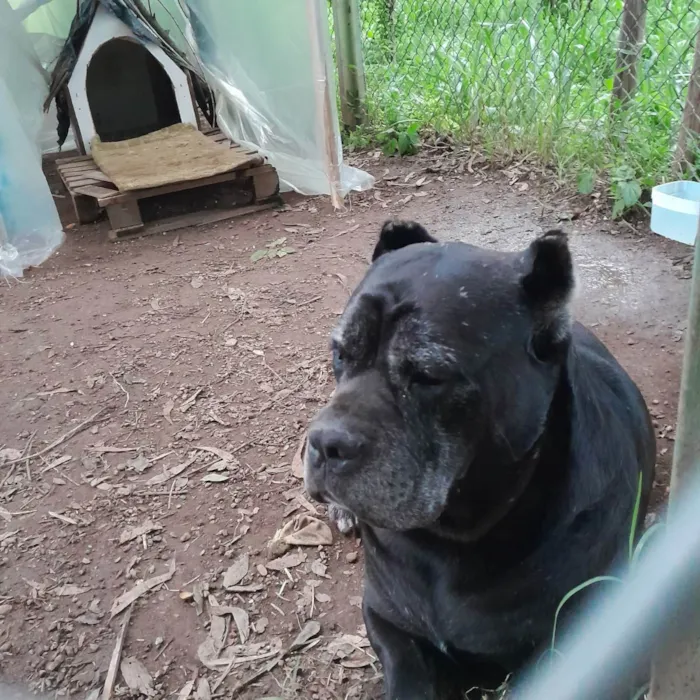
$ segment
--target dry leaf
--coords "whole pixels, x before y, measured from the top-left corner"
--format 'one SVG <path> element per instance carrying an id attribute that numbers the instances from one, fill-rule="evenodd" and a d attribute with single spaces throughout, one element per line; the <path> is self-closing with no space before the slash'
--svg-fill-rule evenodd
<path id="1" fill-rule="evenodd" d="M 212 691 L 208 679 L 204 678 L 200 678 L 197 686 L 196 697 L 197 700 L 211 700 L 212 696 Z"/>
<path id="2" fill-rule="evenodd" d="M 61 521 L 67 524 L 72 525 L 78 525 L 78 521 L 71 518 L 52 511 L 48 511 L 48 515 Z"/>
<path id="3" fill-rule="evenodd" d="M 201 288 L 203 286 L 204 282 L 202 277 L 200 276 L 196 276 L 194 277 L 193 277 L 190 283 L 192 287 L 192 288 L 197 289 Z"/>
<path id="4" fill-rule="evenodd" d="M 196 681 L 192 680 L 187 682 L 179 692 L 176 700 L 188 700 L 194 688 L 195 682 Z"/>
<path id="5" fill-rule="evenodd" d="M 19 450 L 12 448 L 5 448 L 0 451 L 0 465 L 8 462 L 15 461 L 19 459 L 23 456 L 23 452 Z"/>
<path id="6" fill-rule="evenodd" d="M 140 582 L 136 586 L 120 596 L 114 601 L 110 612 L 110 619 L 113 618 L 125 609 L 132 603 L 145 593 L 165 583 L 171 579 L 175 572 L 175 559 L 170 562 L 168 571 L 165 573 Z"/>
<path id="7" fill-rule="evenodd" d="M 248 613 L 243 608 L 238 607 L 231 608 L 233 618 L 238 631 L 241 644 L 246 644 L 250 636 L 250 625 Z"/>
<path id="8" fill-rule="evenodd" d="M 269 621 L 267 617 L 262 617 L 253 624 L 253 628 L 257 634 L 263 634 L 268 627 Z"/>
<path id="9" fill-rule="evenodd" d="M 98 616 L 91 613 L 85 613 L 75 618 L 75 621 L 81 624 L 90 626 L 94 626 L 98 624 L 100 619 Z"/>
<path id="10" fill-rule="evenodd" d="M 0 518 L 4 519 L 6 522 L 10 522 L 12 519 L 12 514 L 4 508 L 0 507 Z"/>
<path id="11" fill-rule="evenodd" d="M 223 584 L 224 588 L 228 590 L 237 585 L 244 579 L 248 572 L 249 568 L 249 555 L 245 552 L 243 555 L 239 556 L 227 570 L 224 575 Z"/>
<path id="12" fill-rule="evenodd" d="M 311 620 L 307 622 L 290 646 L 289 651 L 291 652 L 299 650 L 311 641 L 312 639 L 320 634 L 321 626 L 318 621 Z"/>
<path id="13" fill-rule="evenodd" d="M 126 465 L 127 469 L 135 471 L 140 474 L 144 472 L 150 465 L 149 460 L 142 454 L 138 454 L 137 456 L 131 459 L 127 460 Z"/>
<path id="14" fill-rule="evenodd" d="M 299 479 L 304 479 L 304 464 L 305 452 L 307 437 L 305 433 L 300 441 L 296 452 L 293 458 L 291 468 L 292 474 Z"/>
<path id="15" fill-rule="evenodd" d="M 226 616 L 220 616 L 212 615 L 210 619 L 210 624 L 209 635 L 215 655 L 218 656 L 225 645 L 228 634 L 228 620 Z M 211 595 L 209 598 L 210 604 L 213 599 Z"/>
<path id="16" fill-rule="evenodd" d="M 302 564 L 306 561 L 307 555 L 302 552 L 296 552 L 294 553 L 290 553 L 269 562 L 266 566 L 267 569 L 277 571 L 281 571 L 287 568 L 293 568 Z"/>
<path id="17" fill-rule="evenodd" d="M 122 545 L 132 541 L 152 532 L 163 531 L 163 526 L 153 522 L 151 520 L 147 520 L 143 525 L 126 528 L 121 534 L 118 543 Z"/>
<path id="18" fill-rule="evenodd" d="M 209 473 L 202 477 L 201 481 L 208 483 L 220 483 L 228 481 L 230 477 L 226 474 L 218 473 Z"/>
<path id="19" fill-rule="evenodd" d="M 375 659 L 370 650 L 370 644 L 367 638 L 359 635 L 344 634 L 329 643 L 327 650 L 331 655 L 334 660 L 339 660 L 344 667 L 349 668 L 362 668 L 373 664 Z"/>
<path id="20" fill-rule="evenodd" d="M 327 567 L 324 563 L 319 560 L 314 560 L 310 566 L 311 572 L 318 576 L 323 577 L 327 577 Z"/>
<path id="21" fill-rule="evenodd" d="M 147 669 L 139 660 L 132 656 L 124 659 L 121 663 L 120 668 L 124 681 L 131 691 L 137 692 L 148 697 L 154 696 L 155 692 L 153 685 L 153 679 Z"/>
<path id="22" fill-rule="evenodd" d="M 145 482 L 145 486 L 153 486 L 163 484 L 172 478 L 177 476 L 195 462 L 196 458 L 193 458 L 181 464 L 172 467 L 163 471 L 163 472 L 152 477 Z"/>
<path id="23" fill-rule="evenodd" d="M 328 595 L 324 593 L 315 593 L 315 599 L 320 603 L 325 604 L 330 602 L 332 598 Z"/>
<path id="24" fill-rule="evenodd" d="M 90 591 L 90 587 L 80 587 L 75 585 L 67 584 L 58 587 L 51 592 L 55 595 L 65 597 L 71 597 L 84 594 Z"/>
<path id="25" fill-rule="evenodd" d="M 299 514 L 276 532 L 269 546 L 271 552 L 281 554 L 280 550 L 290 546 L 308 546 L 331 545 L 333 541 L 332 533 L 328 525 L 318 519 L 306 514 Z"/>
<path id="26" fill-rule="evenodd" d="M 226 451 L 218 448 L 206 446 L 195 446 L 195 449 L 203 451 L 208 452 L 217 456 L 222 460 L 229 462 L 234 461 L 234 457 L 232 453 Z"/>
<path id="27" fill-rule="evenodd" d="M 169 399 L 166 403 L 163 409 L 163 415 L 166 421 L 172 425 L 173 423 L 171 416 L 172 412 L 175 406 L 173 399 Z"/>
<path id="28" fill-rule="evenodd" d="M 196 611 L 197 616 L 201 615 L 204 609 L 204 594 L 203 587 L 201 583 L 195 583 L 193 587 L 192 596 Z"/>

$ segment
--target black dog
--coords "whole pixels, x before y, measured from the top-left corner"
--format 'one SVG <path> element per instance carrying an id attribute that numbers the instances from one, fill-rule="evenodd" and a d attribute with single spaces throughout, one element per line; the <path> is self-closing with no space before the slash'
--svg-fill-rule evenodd
<path id="1" fill-rule="evenodd" d="M 398 222 L 385 224 L 368 273 L 353 295 L 332 338 L 337 390 L 310 428 L 306 453 L 306 485 L 312 497 L 332 504 L 332 515 L 345 529 L 356 520 L 361 531 L 366 554 L 365 619 L 370 640 L 383 665 L 387 698 L 397 700 L 462 697 L 471 687 L 492 687 L 536 655 L 551 636 L 555 611 L 563 596 L 577 585 L 625 561 L 640 478 L 643 490 L 639 518 L 642 523 L 653 478 L 655 441 L 646 406 L 634 383 L 595 336 L 570 318 L 569 303 L 574 287 L 573 266 L 565 235 L 558 231 L 547 232 L 522 253 L 497 253 L 461 243 L 437 243 L 419 224 Z"/>

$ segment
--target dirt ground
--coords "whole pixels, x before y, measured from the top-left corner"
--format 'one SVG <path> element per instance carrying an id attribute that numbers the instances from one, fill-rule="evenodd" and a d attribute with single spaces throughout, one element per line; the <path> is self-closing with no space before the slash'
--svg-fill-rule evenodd
<path id="1" fill-rule="evenodd" d="M 542 229 L 558 224 L 570 232 L 579 270 L 578 317 L 596 330 L 643 389 L 658 428 L 659 465 L 655 506 L 665 499 L 673 437 L 689 279 L 689 249 L 655 238 L 645 227 L 610 223 L 600 197 L 569 197 L 524 163 L 489 170 L 475 154 L 432 151 L 411 159 L 390 161 L 371 153 L 356 160 L 379 178 L 374 191 L 350 197 L 347 211 L 334 213 L 326 199 L 287 196 L 284 210 L 110 244 L 105 223 L 77 228 L 52 170 L 49 177 L 68 228 L 66 244 L 49 262 L 0 288 L 0 679 L 28 682 L 32 689 L 83 698 L 103 684 L 120 630 L 126 630 L 115 696 L 175 697 L 182 688 L 198 697 L 362 699 L 376 695 L 380 679 L 364 635 L 360 611 L 362 550 L 359 542 L 332 533 L 333 543 L 289 548 L 268 544 L 283 525 L 307 526 L 311 542 L 328 542 L 322 512 L 307 500 L 291 465 L 306 424 L 333 390 L 326 339 L 354 284 L 361 278 L 381 223 L 390 216 L 416 218 L 439 236 L 505 249 L 522 247 Z M 109 614 L 124 592 L 142 592 L 126 613 Z M 295 252 L 272 258 L 256 251 L 288 248 Z"/>

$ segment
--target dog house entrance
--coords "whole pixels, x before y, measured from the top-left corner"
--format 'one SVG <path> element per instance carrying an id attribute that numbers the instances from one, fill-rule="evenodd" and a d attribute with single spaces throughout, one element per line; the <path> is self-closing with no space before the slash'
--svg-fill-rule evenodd
<path id="1" fill-rule="evenodd" d="M 88 65 L 85 85 L 89 106 L 96 132 L 104 143 L 143 136 L 157 130 L 180 122 L 181 118 L 171 80 L 160 62 L 141 44 L 129 38 L 114 38 L 101 45 L 93 55 Z"/>

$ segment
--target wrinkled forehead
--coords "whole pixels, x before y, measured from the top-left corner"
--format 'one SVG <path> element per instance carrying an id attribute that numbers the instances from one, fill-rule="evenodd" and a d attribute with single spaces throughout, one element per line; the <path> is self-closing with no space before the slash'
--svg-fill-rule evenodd
<path id="1" fill-rule="evenodd" d="M 332 336 L 333 342 L 352 352 L 361 351 L 368 344 L 387 343 L 420 361 L 455 361 L 455 354 L 468 347 L 478 354 L 478 347 L 498 345 L 508 341 L 524 322 L 524 311 L 519 296 L 518 274 L 513 255 L 498 253 L 460 244 L 429 244 L 410 247 L 379 259 L 371 268 L 352 296 Z"/>
<path id="2" fill-rule="evenodd" d="M 348 354 L 358 359 L 362 358 L 383 346 L 416 364 L 448 364 L 456 362 L 456 355 L 448 337 L 440 330 L 438 322 L 411 300 L 397 300 L 392 294 L 368 293 L 356 294 L 349 303 L 340 321 L 331 335 L 332 343 L 341 348 Z"/>

